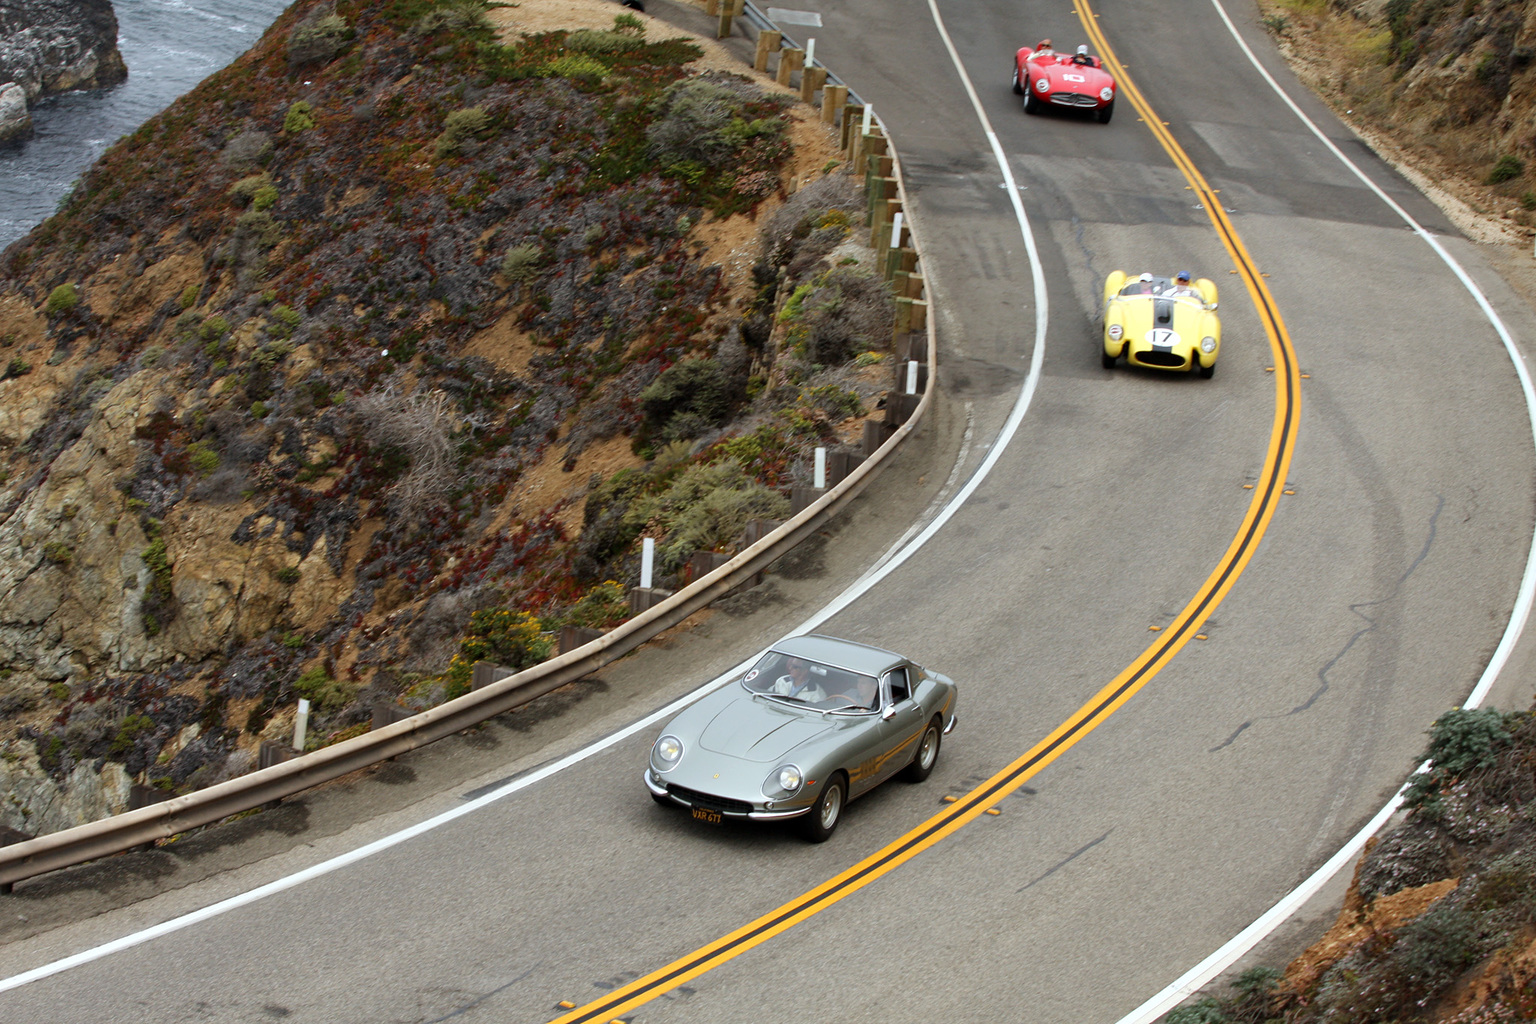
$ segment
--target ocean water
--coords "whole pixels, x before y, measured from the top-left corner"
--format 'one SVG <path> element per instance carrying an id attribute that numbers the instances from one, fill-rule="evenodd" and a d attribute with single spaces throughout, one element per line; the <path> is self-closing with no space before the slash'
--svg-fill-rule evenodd
<path id="1" fill-rule="evenodd" d="M 79 92 L 43 99 L 32 107 L 35 137 L 19 146 L 0 147 L 0 248 L 7 246 L 52 214 L 80 174 L 113 142 L 132 131 L 190 89 L 249 49 L 288 5 L 291 0 L 113 0 L 119 23 L 119 46 L 130 74 L 117 88 L 98 92 Z"/>

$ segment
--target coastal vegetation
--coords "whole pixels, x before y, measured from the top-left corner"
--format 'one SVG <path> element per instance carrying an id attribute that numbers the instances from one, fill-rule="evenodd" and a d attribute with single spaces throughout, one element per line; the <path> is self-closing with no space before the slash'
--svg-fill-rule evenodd
<path id="1" fill-rule="evenodd" d="M 642 534 L 659 540 L 659 586 L 675 586 L 692 551 L 728 549 L 751 519 L 779 517 L 814 445 L 843 443 L 881 394 L 894 307 L 854 229 L 864 202 L 856 183 L 831 169 L 814 114 L 767 80 L 699 67 L 701 41 L 660 37 L 654 21 L 605 7 L 605 23 L 521 35 L 505 27 L 509 9 L 476 0 L 341 0 L 294 4 L 251 51 L 106 152 L 48 221 L 0 255 L 0 355 L 10 366 L 0 387 L 0 577 L 0 714 L 11 723 L 3 770 L 45 772 L 59 784 L 113 760 L 142 784 L 178 793 L 249 769 L 260 740 L 283 740 L 299 696 L 313 702 L 312 743 L 355 735 L 381 700 L 418 709 L 462 693 L 474 658 L 525 666 L 548 654 L 559 626 L 610 627 L 625 616 Z M 34 832 L 61 826 L 7 805 L 0 822 Z"/>

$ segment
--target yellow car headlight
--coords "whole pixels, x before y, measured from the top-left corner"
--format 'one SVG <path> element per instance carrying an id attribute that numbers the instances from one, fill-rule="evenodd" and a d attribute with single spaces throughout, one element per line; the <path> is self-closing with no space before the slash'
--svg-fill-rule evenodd
<path id="1" fill-rule="evenodd" d="M 1124 331 L 1123 326 L 1119 324 L 1111 324 L 1107 329 L 1107 335 L 1113 341 L 1118 341 L 1123 337 Z"/>

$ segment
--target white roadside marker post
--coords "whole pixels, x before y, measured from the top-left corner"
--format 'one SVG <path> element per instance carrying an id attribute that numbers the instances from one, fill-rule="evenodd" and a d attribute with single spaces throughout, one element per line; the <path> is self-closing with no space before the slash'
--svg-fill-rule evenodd
<path id="1" fill-rule="evenodd" d="M 917 393 L 917 387 L 919 363 L 915 360 L 909 360 L 907 364 L 905 394 L 912 395 Z"/>
<path id="2" fill-rule="evenodd" d="M 655 544 L 654 537 L 644 537 L 642 545 L 642 558 L 640 588 L 648 590 L 652 587 L 652 573 L 654 560 Z"/>
<path id="3" fill-rule="evenodd" d="M 298 707 L 295 722 L 293 740 L 293 748 L 302 755 L 304 750 L 310 706 L 310 701 L 301 697 L 298 702 Z"/>
<path id="4" fill-rule="evenodd" d="M 826 460 L 827 452 L 825 447 L 818 446 L 814 451 L 814 487 L 819 490 L 824 490 L 826 486 Z"/>

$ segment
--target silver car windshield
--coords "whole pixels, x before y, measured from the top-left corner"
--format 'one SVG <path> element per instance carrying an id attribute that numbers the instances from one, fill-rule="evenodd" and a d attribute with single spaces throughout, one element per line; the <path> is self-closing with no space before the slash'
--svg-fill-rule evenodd
<path id="1" fill-rule="evenodd" d="M 770 651 L 742 678 L 742 685 L 751 692 L 802 704 L 820 710 L 878 711 L 878 684 L 874 677 L 818 663 L 805 658 Z"/>

